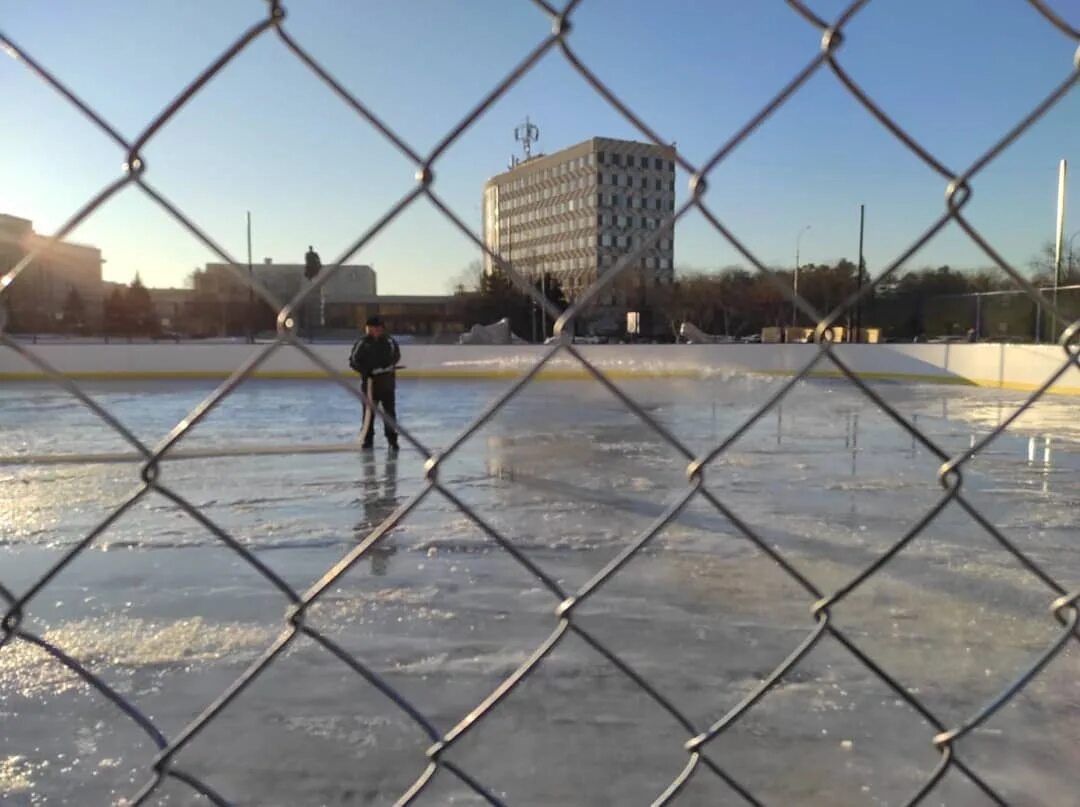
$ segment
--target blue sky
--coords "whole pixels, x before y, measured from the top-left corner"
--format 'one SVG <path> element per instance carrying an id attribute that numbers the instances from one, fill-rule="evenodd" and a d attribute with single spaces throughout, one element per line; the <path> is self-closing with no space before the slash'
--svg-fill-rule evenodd
<path id="1" fill-rule="evenodd" d="M 270 32 L 250 46 L 166 126 L 146 149 L 149 180 L 238 258 L 245 254 L 244 211 L 253 211 L 255 260 L 300 261 L 309 243 L 329 262 L 413 185 L 414 167 L 324 86 Z M 801 243 L 804 262 L 855 256 L 859 203 L 867 205 L 866 257 L 875 272 L 902 252 L 943 210 L 945 183 L 872 119 L 825 69 L 711 174 L 708 202 L 720 218 L 766 263 L 791 266 L 797 230 L 811 224 Z M 1075 45 L 1019 0 L 874 0 L 851 23 L 840 62 L 875 99 L 949 167 L 961 171 L 1071 73 Z M 569 42 L 591 68 L 693 163 L 702 162 L 814 56 L 821 36 L 779 0 L 583 0 Z M 286 2 L 288 30 L 417 151 L 429 150 L 550 28 L 544 14 L 528 0 L 411 0 L 339 2 Z M 265 12 L 262 0 L 193 0 L 183 3 L 0 1 L 0 28 L 131 138 L 238 34 Z M 16 60 L 0 56 L 0 211 L 34 219 L 38 231 L 52 231 L 120 171 L 123 153 Z M 436 166 L 436 189 L 478 234 L 482 183 L 503 169 L 514 147 L 511 130 L 528 114 L 541 128 L 540 148 L 549 152 L 595 135 L 642 139 L 555 51 L 550 53 L 455 143 Z M 1058 159 L 1064 157 L 1080 173 L 1080 89 L 1075 89 L 976 179 L 968 216 L 1006 258 L 1023 265 L 1053 233 Z M 187 273 L 215 257 L 137 190 L 128 188 L 80 227 L 73 238 L 102 247 L 108 279 L 128 280 L 137 269 L 150 285 L 181 285 Z M 352 260 L 374 264 L 383 293 L 441 293 L 479 251 L 423 200 L 409 209 Z M 742 262 L 735 250 L 693 212 L 676 231 L 676 266 L 703 270 Z M 953 226 L 917 254 L 910 265 L 984 266 L 989 260 Z M 1080 229 L 1080 195 L 1073 194 L 1067 233 Z M 824 17 L 838 14 L 842 0 L 810 3 Z M 676 184 L 685 199 L 686 176 Z"/>

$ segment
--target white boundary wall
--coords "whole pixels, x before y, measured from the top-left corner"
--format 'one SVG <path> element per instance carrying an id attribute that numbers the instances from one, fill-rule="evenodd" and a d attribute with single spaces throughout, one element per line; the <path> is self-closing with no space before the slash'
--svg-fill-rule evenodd
<path id="1" fill-rule="evenodd" d="M 976 385 L 1019 390 L 1036 389 L 1065 362 L 1064 350 L 1057 346 L 978 344 L 890 344 L 882 345 L 841 345 L 834 348 L 842 361 L 867 378 Z M 261 347 L 235 343 L 167 343 L 147 344 L 39 343 L 28 347 L 60 372 L 78 379 L 170 379 L 226 377 Z M 813 345 L 701 345 L 581 346 L 575 348 L 612 377 L 688 377 L 736 372 L 790 375 L 804 365 L 819 349 Z M 495 378 L 520 375 L 550 348 L 535 346 L 457 346 L 403 345 L 404 377 Z M 280 348 L 258 368 L 255 378 L 314 378 L 324 375 L 293 347 Z M 44 378 L 43 372 L 10 349 L 0 348 L 0 383 Z M 564 351 L 550 363 L 544 374 L 550 377 L 586 377 L 583 367 Z M 334 367 L 347 374 L 348 344 L 316 344 L 312 348 Z M 1054 392 L 1080 395 L 1080 371 L 1074 365 L 1055 383 Z M 839 370 L 825 359 L 815 369 L 815 375 L 835 376 Z"/>

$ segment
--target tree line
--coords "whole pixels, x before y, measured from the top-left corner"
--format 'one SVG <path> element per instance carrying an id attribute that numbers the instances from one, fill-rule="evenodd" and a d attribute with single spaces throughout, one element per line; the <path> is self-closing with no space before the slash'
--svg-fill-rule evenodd
<path id="1" fill-rule="evenodd" d="M 769 273 L 733 266 L 714 271 L 679 270 L 673 283 L 649 287 L 646 296 L 655 336 L 674 340 L 682 323 L 689 322 L 707 333 L 737 337 L 760 333 L 763 328 L 812 324 L 781 290 L 795 288 L 795 274 L 793 270 L 773 269 Z M 971 295 L 976 293 L 1015 290 L 1019 286 L 1000 268 L 962 269 L 941 265 L 898 272 L 866 294 L 857 308 L 848 308 L 836 323 L 851 328 L 857 316 L 863 327 L 879 328 L 884 338 L 905 339 L 961 333 L 976 324 Z M 475 262 L 454 281 L 466 323 L 489 323 L 507 316 L 515 333 L 527 339 L 536 332 L 536 304 L 501 272 L 486 275 Z M 824 316 L 851 299 L 860 286 L 857 264 L 845 258 L 831 263 L 809 263 L 798 267 L 798 294 Z M 996 324 L 1014 335 L 1031 335 L 1035 308 L 1031 301 L 1018 295 L 1009 315 Z M 1054 282 L 1054 249 L 1046 244 L 1024 271 L 1034 285 L 1048 287 Z M 612 286 L 623 290 L 625 300 L 637 300 L 642 281 L 635 270 L 628 270 Z M 1080 254 L 1064 255 L 1061 285 L 1080 285 Z M 561 310 L 566 304 L 565 295 L 555 275 L 534 282 Z M 873 277 L 863 266 L 862 282 L 869 286 Z M 543 335 L 550 336 L 550 317 Z"/>
<path id="2" fill-rule="evenodd" d="M 479 262 L 473 262 L 455 280 L 453 284 L 458 319 L 467 324 L 491 324 L 504 318 L 508 319 L 511 331 L 520 337 L 532 341 L 542 341 L 552 335 L 554 322 L 550 316 L 542 315 L 535 300 L 503 271 L 484 272 Z M 560 280 L 553 273 L 546 273 L 530 282 L 540 296 L 545 297 L 560 311 L 567 307 L 568 301 Z"/>
<path id="3" fill-rule="evenodd" d="M 941 265 L 897 272 L 865 295 L 857 306 L 848 307 L 836 324 L 851 327 L 856 316 L 863 327 L 879 328 L 883 337 L 899 339 L 956 334 L 979 325 L 974 294 L 1019 290 L 1017 283 L 999 268 L 962 269 Z M 756 333 L 769 326 L 811 325 L 805 314 L 796 310 L 779 287 L 795 288 L 794 270 L 771 270 L 771 277 L 762 272 L 733 267 L 714 272 L 681 272 L 674 284 L 655 295 L 657 310 L 674 333 L 682 322 L 690 322 L 706 332 L 738 337 Z M 859 288 L 859 272 L 855 263 L 845 258 L 833 263 L 809 263 L 798 270 L 798 294 L 825 317 L 842 304 L 849 301 Z M 987 319 L 994 310 L 1000 326 L 1012 336 L 1031 335 L 1035 304 L 1022 294 L 986 304 Z M 1047 244 L 1026 268 L 1025 275 L 1036 287 L 1051 287 L 1054 276 L 1054 249 Z M 1064 255 L 1060 285 L 1080 285 L 1080 256 Z M 869 285 L 873 277 L 864 267 L 862 282 Z M 982 336 L 990 334 L 984 321 Z"/>

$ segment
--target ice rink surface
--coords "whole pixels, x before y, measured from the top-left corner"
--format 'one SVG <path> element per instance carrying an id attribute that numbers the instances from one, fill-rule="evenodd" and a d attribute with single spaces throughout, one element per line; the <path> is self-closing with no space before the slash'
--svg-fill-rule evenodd
<path id="1" fill-rule="evenodd" d="M 268 647 L 283 627 L 287 600 L 215 536 L 162 496 L 151 494 L 118 520 L 30 603 L 23 627 L 44 636 L 102 676 L 172 738 Z M 308 621 L 379 673 L 442 732 L 452 727 L 531 655 L 556 627 L 556 598 L 450 502 L 435 493 L 379 542 L 314 608 Z M 423 457 L 407 447 L 391 458 L 380 435 L 374 454 L 288 452 L 356 442 L 360 404 L 326 382 L 246 382 L 179 444 L 188 457 L 164 462 L 160 479 L 302 592 L 423 485 Z M 569 591 L 578 589 L 655 521 L 686 486 L 686 461 L 596 382 L 534 382 L 445 462 L 439 479 Z M 846 381 L 802 383 L 706 470 L 708 489 L 823 592 L 836 591 L 876 559 L 942 497 L 937 460 Z M 697 499 L 575 613 L 575 618 L 702 729 L 734 707 L 815 628 L 811 597 L 713 507 Z M 1048 609 L 1055 596 L 959 507 L 951 504 L 929 528 L 835 608 L 831 617 L 858 647 L 922 700 L 947 727 L 959 725 L 1018 676 L 1061 632 Z M 406 714 L 327 650 L 303 637 L 180 753 L 176 761 L 237 805 L 391 805 L 423 771 L 430 742 Z M 649 805 L 687 764 L 687 731 L 582 639 L 570 634 L 520 687 L 453 747 L 450 758 L 510 804 Z M 934 728 L 828 635 L 763 699 L 708 746 L 709 757 L 767 805 L 901 805 L 938 763 Z M 22 593 L 140 483 L 137 464 L 107 461 L 131 449 L 66 393 L 44 384 L 8 384 L 0 388 L 0 584 Z M 33 646 L 21 641 L 0 648 L 0 789 L 4 804 L 112 804 L 149 779 L 155 746 L 115 707 Z M 1080 427 L 1073 398 L 1043 400 L 965 468 L 963 492 L 988 520 L 1069 588 L 1080 583 L 1077 543 Z M 1073 804 L 1080 781 L 1080 679 L 1075 652 L 1066 649 L 1026 690 L 959 745 L 959 756 L 1013 804 Z M 719 443 L 785 382 L 775 379 L 720 375 L 702 380 L 620 382 L 620 386 L 695 453 Z M 1024 394 L 965 388 L 882 384 L 875 389 L 949 453 L 967 448 L 1021 404 Z M 399 385 L 400 419 L 430 448 L 447 445 L 509 382 L 403 380 Z M 156 443 L 214 387 L 210 383 L 86 384 L 87 391 L 140 437 Z M 700 769 L 678 804 L 745 804 L 715 775 Z M 925 804 L 984 805 L 992 800 L 952 771 Z M 450 775 L 440 772 L 418 805 L 483 803 Z M 205 804 L 180 782 L 169 782 L 155 804 Z"/>

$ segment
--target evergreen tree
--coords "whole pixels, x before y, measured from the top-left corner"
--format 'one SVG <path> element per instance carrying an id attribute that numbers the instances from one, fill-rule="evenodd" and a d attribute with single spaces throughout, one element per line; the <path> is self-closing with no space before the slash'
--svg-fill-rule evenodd
<path id="1" fill-rule="evenodd" d="M 85 305 L 83 300 L 77 289 L 71 287 L 63 305 L 63 321 L 66 330 L 70 332 L 79 332 L 85 328 Z"/>
<path id="2" fill-rule="evenodd" d="M 120 336 L 130 335 L 130 320 L 127 301 L 127 296 L 123 287 L 116 286 L 104 302 L 104 330 L 107 335 Z"/>
<path id="3" fill-rule="evenodd" d="M 156 335 L 160 329 L 160 323 L 149 292 L 142 282 L 138 272 L 126 291 L 125 300 L 129 325 L 132 334 L 141 336 Z"/>

